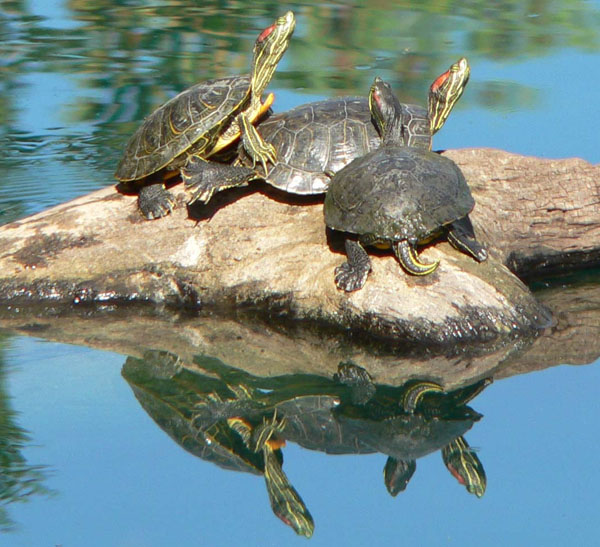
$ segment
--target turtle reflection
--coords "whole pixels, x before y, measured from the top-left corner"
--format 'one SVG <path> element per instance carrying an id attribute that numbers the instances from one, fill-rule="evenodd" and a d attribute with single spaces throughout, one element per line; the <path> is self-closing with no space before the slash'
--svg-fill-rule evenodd
<path id="1" fill-rule="evenodd" d="M 481 497 L 485 490 L 486 480 L 482 464 L 462 436 L 482 417 L 467 405 L 491 381 L 482 380 L 470 386 L 445 393 L 438 384 L 429 381 L 413 380 L 399 387 L 374 383 L 366 370 L 352 363 L 341 363 L 333 378 L 302 374 L 268 377 L 257 377 L 207 356 L 197 356 L 192 364 L 183 364 L 177 356 L 166 352 L 150 351 L 141 359 L 129 357 L 121 371 L 141 405 L 161 428 L 188 452 L 228 469 L 263 475 L 273 512 L 299 535 L 310 537 L 314 529 L 314 522 L 306 506 L 284 472 L 281 448 L 290 440 L 308 449 L 334 454 L 363 454 L 380 452 L 388 456 L 384 471 L 384 481 L 389 493 L 394 496 L 405 489 L 416 468 L 416 459 L 441 449 L 445 466 L 469 492 Z"/>

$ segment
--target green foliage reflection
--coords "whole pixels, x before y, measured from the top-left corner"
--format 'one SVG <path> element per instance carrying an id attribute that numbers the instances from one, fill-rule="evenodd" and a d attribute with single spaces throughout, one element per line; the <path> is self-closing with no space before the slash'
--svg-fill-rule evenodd
<path id="1" fill-rule="evenodd" d="M 6 383 L 6 369 L 3 356 L 3 352 L 6 345 L 7 336 L 0 333 L 0 532 L 6 532 L 12 530 L 15 525 L 9 515 L 7 506 L 11 503 L 28 501 L 34 495 L 48 495 L 52 493 L 43 483 L 47 475 L 47 467 L 28 464 L 23 452 L 26 446 L 31 440 L 26 431 L 17 424 L 17 413 L 11 408 Z"/>

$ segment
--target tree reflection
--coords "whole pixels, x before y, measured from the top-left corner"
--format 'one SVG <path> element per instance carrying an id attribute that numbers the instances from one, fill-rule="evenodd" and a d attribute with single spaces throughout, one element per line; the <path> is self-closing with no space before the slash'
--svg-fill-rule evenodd
<path id="1" fill-rule="evenodd" d="M 47 476 L 47 470 L 45 466 L 28 464 L 23 451 L 31 440 L 27 432 L 17 424 L 17 413 L 11 408 L 6 381 L 6 367 L 4 361 L 4 351 L 8 339 L 7 335 L 0 333 L 0 532 L 10 531 L 15 525 L 8 512 L 8 505 L 15 502 L 26 502 L 34 495 L 48 495 L 52 493 L 43 483 Z"/>

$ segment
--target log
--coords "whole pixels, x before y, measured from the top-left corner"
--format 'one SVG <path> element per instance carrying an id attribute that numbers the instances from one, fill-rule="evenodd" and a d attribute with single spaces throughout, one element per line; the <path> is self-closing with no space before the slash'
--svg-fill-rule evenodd
<path id="1" fill-rule="evenodd" d="M 446 155 L 455 161 L 462 169 L 478 205 L 471 216 L 479 238 L 490 245 L 491 253 L 522 278 L 538 277 L 579 268 L 594 266 L 600 264 L 600 167 L 577 158 L 554 160 L 523 156 L 492 149 L 465 149 L 446 151 Z"/>
<path id="2" fill-rule="evenodd" d="M 313 374 L 331 378 L 336 371 L 339 363 L 350 361 L 366 369 L 377 384 L 400 385 L 411 379 L 430 380 L 442 385 L 448 390 L 466 386 L 486 377 L 499 379 L 565 364 L 590 364 L 600 357 L 600 295 L 596 281 L 565 287 L 561 284 L 535 294 L 552 312 L 558 323 L 532 337 L 521 337 L 509 344 L 490 341 L 465 347 L 455 347 L 445 353 L 411 351 L 405 346 L 384 345 L 379 341 L 357 340 L 348 333 L 328 332 L 307 324 L 297 323 L 285 326 L 278 322 L 260 320 L 251 314 L 241 313 L 228 317 L 210 314 L 191 317 L 179 312 L 162 312 L 158 314 L 149 309 L 99 309 L 91 311 L 82 307 L 57 314 L 36 314 L 34 308 L 0 308 L 0 327 L 24 334 L 63 343 L 83 345 L 141 359 L 160 352 L 176 356 L 179 363 L 193 370 L 196 360 L 208 357 L 257 377 L 267 377 L 298 374 Z"/>
<path id="3" fill-rule="evenodd" d="M 187 209 L 182 184 L 175 187 L 180 205 L 172 215 L 156 221 L 144 221 L 137 212 L 135 196 L 121 194 L 110 187 L 0 228 L 0 302 L 14 307 L 41 302 L 47 306 L 139 302 L 199 309 L 247 306 L 290 319 L 317 322 L 323 326 L 384 337 L 402 344 L 448 345 L 498 339 L 530 333 L 550 322 L 549 314 L 504 264 L 527 274 L 566 264 L 570 266 L 597 264 L 600 252 L 599 169 L 580 160 L 538 160 L 494 150 L 463 150 L 446 152 L 463 169 L 477 202 L 472 218 L 480 239 L 488 246 L 492 257 L 481 265 L 442 242 L 435 242 L 422 252 L 424 260 L 442 260 L 437 272 L 423 278 L 407 277 L 390 254 L 380 253 L 373 257 L 373 270 L 364 288 L 348 295 L 335 289 L 332 270 L 343 261 L 342 238 L 326 231 L 322 220 L 322 200 L 304 200 L 278 192 L 266 185 L 257 183 L 218 194 L 207 207 Z"/>

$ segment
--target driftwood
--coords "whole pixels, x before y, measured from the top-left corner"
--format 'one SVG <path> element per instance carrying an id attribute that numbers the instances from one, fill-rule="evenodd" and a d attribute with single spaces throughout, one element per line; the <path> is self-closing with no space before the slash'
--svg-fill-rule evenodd
<path id="1" fill-rule="evenodd" d="M 323 225 L 321 201 L 303 202 L 259 184 L 218 194 L 207 207 L 187 210 L 182 185 L 176 186 L 181 205 L 171 216 L 155 221 L 144 221 L 137 212 L 135 196 L 124 195 L 108 188 L 0 228 L 0 301 L 11 306 L 43 302 L 47 305 L 140 301 L 197 308 L 249 305 L 287 318 L 317 321 L 321 325 L 366 332 L 403 342 L 442 344 L 487 340 L 529 332 L 549 323 L 549 315 L 504 264 L 527 276 L 548 267 L 597 264 L 600 253 L 600 209 L 598 205 L 600 168 L 578 160 L 538 160 L 494 150 L 463 150 L 446 152 L 464 171 L 477 202 L 472 218 L 480 239 L 488 246 L 492 257 L 481 265 L 450 247 L 446 242 L 436 242 L 422 252 L 424 260 L 442 259 L 435 274 L 417 279 L 404 274 L 391 254 L 373 256 L 373 270 L 363 290 L 347 295 L 334 288 L 333 269 L 343 261 L 341 239 L 327 233 Z"/>

